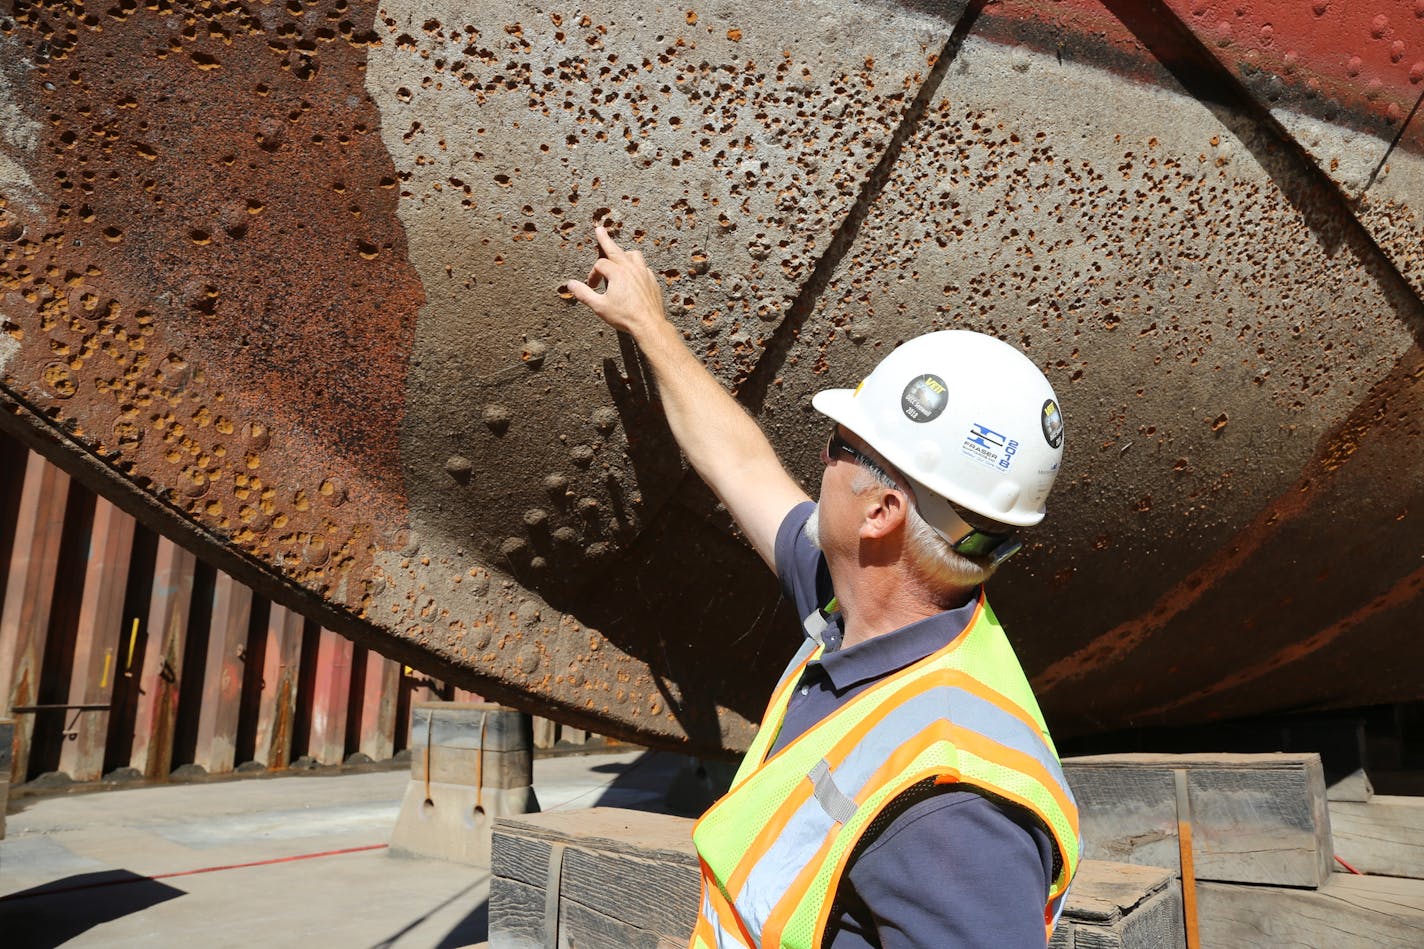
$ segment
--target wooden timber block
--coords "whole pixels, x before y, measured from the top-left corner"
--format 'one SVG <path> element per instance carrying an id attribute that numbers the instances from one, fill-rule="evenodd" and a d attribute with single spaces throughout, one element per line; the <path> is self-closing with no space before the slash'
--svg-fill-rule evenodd
<path id="1" fill-rule="evenodd" d="M 532 731 L 528 715 L 490 703 L 434 703 L 416 703 L 411 715 L 411 781 L 407 784 L 388 852 L 394 856 L 422 856 L 486 867 L 490 865 L 493 820 L 498 816 L 536 812 L 539 808 L 532 784 Z"/>
<path id="2" fill-rule="evenodd" d="M 700 865 L 691 841 L 692 819 L 609 808 L 499 818 L 495 823 L 489 905 L 490 949 L 542 949 L 549 945 L 587 949 L 680 949 L 688 943 L 700 903 Z M 1161 868 L 1084 861 L 1054 935 L 1053 949 L 1170 949 L 1184 945 L 1181 894 L 1171 871 Z"/>
<path id="3" fill-rule="evenodd" d="M 1334 862 L 1326 790 L 1318 754 L 1149 755 L 1123 754 L 1064 759 L 1064 773 L 1078 803 L 1086 858 L 1163 867 L 1180 874 L 1176 774 L 1180 769 L 1186 775 L 1196 879 L 1284 886 L 1318 887 L 1330 879 Z"/>
<path id="4" fill-rule="evenodd" d="M 1085 860 L 1081 864 L 1049 945 L 1050 949 L 1186 949 L 1181 889 L 1173 872 L 1163 868 Z"/>
<path id="5" fill-rule="evenodd" d="M 491 949 L 544 949 L 551 926 L 559 946 L 577 946 L 581 949 L 661 949 L 686 947 L 700 904 L 700 870 L 691 839 L 692 819 L 612 808 L 592 808 L 499 819 L 495 823 L 491 872 L 489 932 Z"/>
<path id="6" fill-rule="evenodd" d="M 1364 875 L 1338 874 L 1317 890 L 1201 882 L 1196 889 L 1201 944 L 1212 949 L 1258 949 L 1262 947 L 1288 947 L 1292 949 L 1411 949 L 1424 945 L 1424 881 Z"/>
<path id="7" fill-rule="evenodd" d="M 8 802 L 14 733 L 14 722 L 10 720 L 0 720 L 0 839 L 4 839 L 6 822 L 5 818 Z"/>
<path id="8" fill-rule="evenodd" d="M 1362 873 L 1424 879 L 1424 798 L 1376 795 L 1367 803 L 1332 801 L 1329 807 L 1335 853 Z"/>

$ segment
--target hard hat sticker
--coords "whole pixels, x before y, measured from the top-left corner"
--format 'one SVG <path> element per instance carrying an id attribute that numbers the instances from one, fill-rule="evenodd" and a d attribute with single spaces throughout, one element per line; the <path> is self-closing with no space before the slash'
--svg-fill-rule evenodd
<path id="1" fill-rule="evenodd" d="M 944 410 L 947 404 L 947 387 L 942 379 L 932 374 L 925 374 L 915 378 L 907 385 L 902 394 L 901 406 L 905 416 L 914 422 L 925 423 L 937 418 Z"/>
<path id="2" fill-rule="evenodd" d="M 1064 429 L 1063 417 L 1059 408 L 1054 400 L 1050 399 L 1043 403 L 1041 414 L 1041 423 L 1044 436 L 1049 446 L 1057 449 L 1062 444 Z"/>
<path id="3" fill-rule="evenodd" d="M 1020 446 L 1019 442 L 981 424 L 973 422 L 962 445 L 962 452 L 967 456 L 988 465 L 1007 471 L 1011 466 Z"/>

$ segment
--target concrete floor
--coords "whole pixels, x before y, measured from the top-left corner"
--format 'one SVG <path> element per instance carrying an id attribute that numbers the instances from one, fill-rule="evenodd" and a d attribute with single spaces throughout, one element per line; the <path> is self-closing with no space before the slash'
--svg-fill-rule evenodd
<path id="1" fill-rule="evenodd" d="M 0 945 L 7 949 L 59 946 L 145 946 L 462 947 L 487 939 L 488 870 L 438 861 L 389 857 L 385 850 L 410 773 L 403 770 L 333 775 L 309 774 L 191 785 L 172 785 L 12 800 L 6 840 L 0 841 Z M 612 806 L 663 811 L 668 790 L 688 759 L 677 756 L 635 752 L 536 759 L 534 785 L 543 810 Z"/>

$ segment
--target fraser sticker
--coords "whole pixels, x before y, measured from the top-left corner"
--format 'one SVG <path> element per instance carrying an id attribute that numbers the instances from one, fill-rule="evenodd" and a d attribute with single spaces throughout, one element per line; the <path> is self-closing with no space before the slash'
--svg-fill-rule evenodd
<path id="1" fill-rule="evenodd" d="M 1054 400 L 1050 399 L 1043 403 L 1041 415 L 1041 422 L 1043 434 L 1049 446 L 1057 449 L 1062 443 L 1064 427 L 1063 417 L 1059 408 Z"/>
<path id="2" fill-rule="evenodd" d="M 932 374 L 924 374 L 913 379 L 903 391 L 901 402 L 903 412 L 911 421 L 919 423 L 928 422 L 938 417 L 944 410 L 947 404 L 947 387 L 942 379 Z"/>
<path id="3" fill-rule="evenodd" d="M 1005 470 L 1009 469 L 1019 448 L 1019 442 L 981 424 L 973 423 L 962 445 L 963 454 L 989 465 Z"/>

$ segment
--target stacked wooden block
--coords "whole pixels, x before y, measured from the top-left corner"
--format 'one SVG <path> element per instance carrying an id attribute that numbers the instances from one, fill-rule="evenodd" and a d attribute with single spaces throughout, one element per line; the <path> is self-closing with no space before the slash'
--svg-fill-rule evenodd
<path id="1" fill-rule="evenodd" d="M 1304 946 L 1399 947 L 1424 945 L 1424 881 L 1338 874 L 1330 820 L 1339 805 L 1329 801 L 1318 754 L 1258 754 L 1250 755 L 1119 755 L 1068 759 L 1063 765 L 1080 807 L 1087 858 L 1165 867 L 1180 881 L 1184 852 L 1195 869 L 1186 887 L 1185 924 L 1199 931 L 1199 945 L 1210 947 Z M 1183 849 L 1179 828 L 1187 827 L 1190 846 Z M 1185 785 L 1186 795 L 1177 794 L 1178 781 Z"/>
<path id="2" fill-rule="evenodd" d="M 1336 874 L 1323 772 L 1317 755 L 1117 756 L 1070 759 L 1064 769 L 1079 801 L 1086 845 L 1085 858 L 1052 942 L 1052 949 L 1157 949 L 1193 945 L 1217 947 L 1280 945 L 1370 947 L 1424 945 L 1424 881 Z M 698 909 L 698 862 L 690 841 L 691 821 L 671 816 L 597 808 L 501 819 L 494 824 L 490 919 L 491 949 L 565 946 L 655 949 L 686 945 Z M 1195 870 L 1184 887 L 1181 875 L 1184 854 Z M 1376 813 L 1375 820 L 1399 820 L 1393 811 Z"/>

